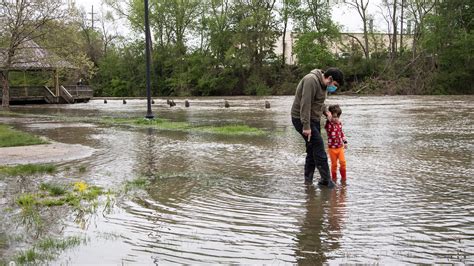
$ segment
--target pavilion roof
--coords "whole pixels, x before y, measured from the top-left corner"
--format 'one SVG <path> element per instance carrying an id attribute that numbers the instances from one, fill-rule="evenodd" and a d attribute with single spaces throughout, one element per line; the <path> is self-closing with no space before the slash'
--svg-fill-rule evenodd
<path id="1" fill-rule="evenodd" d="M 54 53 L 45 49 L 41 47 L 34 41 L 30 40 L 25 42 L 19 46 L 15 53 L 13 57 L 11 66 L 7 69 L 12 70 L 46 70 L 63 69 L 65 68 L 70 69 L 77 68 L 65 60 L 64 60 Z M 6 62 L 6 50 L 3 48 L 0 52 L 0 69 L 5 68 Z"/>

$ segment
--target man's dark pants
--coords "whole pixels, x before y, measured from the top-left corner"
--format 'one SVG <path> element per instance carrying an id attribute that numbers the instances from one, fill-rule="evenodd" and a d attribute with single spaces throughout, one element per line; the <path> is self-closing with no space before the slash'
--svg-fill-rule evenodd
<path id="1" fill-rule="evenodd" d="M 324 185 L 328 185 L 330 181 L 328 159 L 327 155 L 325 151 L 324 144 L 320 131 L 320 120 L 310 120 L 311 136 L 310 141 L 308 141 L 307 136 L 303 135 L 303 126 L 300 119 L 292 117 L 292 122 L 295 128 L 302 136 L 305 141 L 306 145 L 306 151 L 307 155 L 306 157 L 304 173 L 305 179 L 305 183 L 312 183 L 314 174 L 315 168 L 317 168 L 319 172 L 321 177 L 320 184 Z"/>

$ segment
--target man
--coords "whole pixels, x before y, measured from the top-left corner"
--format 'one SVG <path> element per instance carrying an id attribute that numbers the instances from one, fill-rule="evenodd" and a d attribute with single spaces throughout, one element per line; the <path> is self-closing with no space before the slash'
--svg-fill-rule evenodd
<path id="1" fill-rule="evenodd" d="M 321 177 L 317 184 L 321 186 L 335 187 L 330 177 L 329 172 L 328 160 L 320 130 L 320 120 L 322 113 L 329 119 L 331 119 L 331 114 L 327 109 L 324 103 L 328 91 L 333 92 L 340 86 L 344 85 L 344 79 L 342 71 L 336 68 L 330 68 L 325 71 L 315 69 L 301 79 L 297 87 L 294 101 L 291 110 L 292 122 L 295 128 L 304 138 L 306 145 L 306 153 L 307 153 L 304 170 L 305 184 L 312 185 L 315 168 L 317 168 Z"/>

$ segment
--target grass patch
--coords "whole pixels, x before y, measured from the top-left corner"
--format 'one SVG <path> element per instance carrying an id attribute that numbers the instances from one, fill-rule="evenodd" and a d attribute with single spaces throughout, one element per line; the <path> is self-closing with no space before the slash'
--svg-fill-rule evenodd
<path id="1" fill-rule="evenodd" d="M 57 171 L 57 167 L 53 165 L 49 164 L 24 164 L 26 165 L 6 166 L 0 166 L 0 175 L 17 176 L 23 176 L 32 175 L 40 173 L 41 174 L 46 173 L 51 174 L 56 172 Z"/>
<path id="2" fill-rule="evenodd" d="M 7 241 L 8 243 L 8 238 L 5 232 L 0 232 L 0 249 L 3 249 L 7 247 L 8 246 Z"/>
<path id="3" fill-rule="evenodd" d="M 21 252 L 15 257 L 15 261 L 19 264 L 26 264 L 37 263 L 41 261 L 51 260 L 62 251 L 66 250 L 66 249 L 80 245 L 84 241 L 78 237 L 68 237 L 64 239 L 59 239 L 47 238 L 40 241 L 35 246 L 30 249 Z"/>
<path id="4" fill-rule="evenodd" d="M 4 147 L 23 146 L 29 145 L 44 144 L 48 143 L 48 142 L 38 137 L 21 131 L 15 130 L 8 126 L 0 124 L 0 147 Z"/>
<path id="5" fill-rule="evenodd" d="M 0 117 L 20 117 L 24 116 L 24 114 L 12 112 L 11 111 L 7 111 L 1 110 L 0 113 Z"/>
<path id="6" fill-rule="evenodd" d="M 39 207 L 61 206 L 66 204 L 79 209 L 81 208 L 81 203 L 90 202 L 97 200 L 99 196 L 104 194 L 103 188 L 96 186 L 90 186 L 83 182 L 76 182 L 68 189 L 59 185 L 47 183 L 42 183 L 40 186 L 40 191 L 37 193 L 25 193 L 20 195 L 16 201 L 18 205 L 20 205 L 25 216 L 33 216 Z"/>
<path id="7" fill-rule="evenodd" d="M 227 126 L 211 127 L 201 127 L 200 130 L 211 133 L 226 135 L 262 135 L 266 133 L 262 130 L 257 128 L 250 127 L 246 125 L 225 125 Z"/>
<path id="8" fill-rule="evenodd" d="M 78 170 L 80 174 L 81 173 L 85 173 L 87 169 L 85 166 L 80 166 Z"/>
<path id="9" fill-rule="evenodd" d="M 158 119 L 160 118 L 152 119 L 141 118 L 137 119 L 115 118 L 103 118 L 104 123 L 110 124 L 114 124 L 131 125 L 145 127 L 151 127 L 163 130 L 183 131 L 207 133 L 226 135 L 264 135 L 265 133 L 263 130 L 245 125 L 235 125 L 213 126 L 192 126 L 191 124 L 184 122 L 172 122 L 165 119 Z"/>
<path id="10" fill-rule="evenodd" d="M 89 186 L 83 182 L 77 182 L 66 187 L 58 185 L 45 183 L 40 185 L 40 190 L 36 193 L 28 193 L 20 194 L 16 200 L 16 203 L 20 206 L 22 223 L 26 225 L 29 228 L 36 228 L 41 231 L 47 225 L 44 221 L 41 215 L 45 208 L 57 206 L 71 206 L 73 209 L 82 213 L 91 212 L 91 213 L 95 211 L 98 205 L 98 197 L 105 194 L 102 188 L 95 186 Z M 107 207 L 111 207 L 111 192 L 107 192 Z M 22 255 L 23 259 L 35 254 L 26 254 L 26 253 Z"/>
<path id="11" fill-rule="evenodd" d="M 40 185 L 40 189 L 43 190 L 47 191 L 53 196 L 58 196 L 63 195 L 66 193 L 66 189 L 60 185 L 48 183 L 43 183 Z"/>
<path id="12" fill-rule="evenodd" d="M 156 118 L 155 119 L 137 118 L 139 119 L 133 118 L 105 118 L 101 120 L 101 121 L 107 124 L 117 125 L 130 125 L 147 127 L 151 126 L 158 129 L 169 130 L 187 130 L 191 128 L 190 124 L 185 122 L 172 122 L 168 120 Z"/>
<path id="13" fill-rule="evenodd" d="M 126 191 L 130 190 L 134 188 L 144 188 L 151 183 L 150 182 L 147 178 L 141 177 L 139 177 L 135 179 L 130 181 L 127 181 L 125 185 L 125 189 Z"/>

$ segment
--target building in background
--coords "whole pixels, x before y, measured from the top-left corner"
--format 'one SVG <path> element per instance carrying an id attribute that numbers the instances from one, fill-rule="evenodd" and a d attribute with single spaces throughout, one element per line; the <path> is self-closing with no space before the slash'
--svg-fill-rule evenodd
<path id="1" fill-rule="evenodd" d="M 364 41 L 363 33 L 341 33 L 341 37 L 340 41 L 334 42 L 330 48 L 330 51 L 335 55 L 339 57 L 348 57 L 358 52 L 363 53 L 361 45 Z M 389 33 L 369 33 L 369 45 L 370 49 L 369 54 L 371 55 L 375 53 L 380 54 L 389 51 L 391 36 Z M 297 61 L 297 57 L 293 52 L 293 48 L 298 38 L 298 33 L 292 33 L 290 34 L 286 34 L 285 39 L 285 62 L 289 65 L 294 65 Z M 409 50 L 411 49 L 413 41 L 413 35 L 407 33 L 403 35 L 403 45 L 404 49 Z M 275 44 L 274 52 L 278 56 L 282 56 L 283 52 L 283 45 L 282 36 L 280 36 Z"/>

